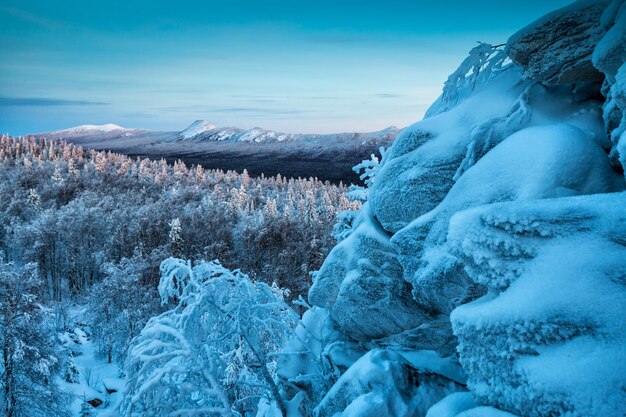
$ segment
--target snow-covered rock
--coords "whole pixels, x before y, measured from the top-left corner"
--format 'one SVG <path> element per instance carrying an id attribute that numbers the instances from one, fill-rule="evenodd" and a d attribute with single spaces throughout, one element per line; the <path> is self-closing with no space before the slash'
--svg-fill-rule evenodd
<path id="1" fill-rule="evenodd" d="M 368 340 L 392 335 L 417 326 L 426 320 L 426 315 L 419 310 L 411 295 L 410 286 L 402 277 L 402 269 L 395 251 L 389 242 L 389 236 L 365 208 L 356 222 L 355 230 L 332 250 L 317 274 L 309 293 L 309 301 L 318 306 L 328 309 L 332 317 L 346 334 L 356 340 Z"/>
<path id="2" fill-rule="evenodd" d="M 422 369 L 420 364 L 430 363 L 427 373 L 443 381 L 454 381 L 470 390 L 439 398 L 428 411 L 427 417 L 495 417 L 612 416 L 623 415 L 626 349 L 621 342 L 626 334 L 624 274 L 626 267 L 626 185 L 620 170 L 626 150 L 626 98 L 626 0 L 584 0 L 546 16 L 513 36 L 506 47 L 516 64 L 512 64 L 500 49 L 481 43 L 447 80 L 442 96 L 430 108 L 425 119 L 405 129 L 377 165 L 370 164 L 368 188 L 358 191 L 366 203 L 345 227 L 338 243 L 317 275 L 308 299 L 326 310 L 342 336 L 357 340 L 369 353 L 333 377 L 332 386 L 316 410 L 319 416 L 405 415 L 412 408 L 405 392 L 412 375 L 402 369 Z M 426 415 L 422 408 L 411 415 Z M 603 90 L 598 84 L 606 76 Z"/>
<path id="3" fill-rule="evenodd" d="M 372 350 L 360 359 L 339 379 L 314 411 L 314 417 L 403 417 L 424 416 L 429 407 L 450 393 L 461 390 L 462 387 L 454 382 L 439 375 L 420 371 L 414 368 L 399 354 L 384 350 Z"/>
<path id="4" fill-rule="evenodd" d="M 471 393 L 469 392 L 456 392 L 447 396 L 432 406 L 427 412 L 426 417 L 455 417 L 464 411 L 475 408 L 477 406 Z"/>
<path id="5" fill-rule="evenodd" d="M 604 33 L 604 29 L 601 24 L 600 19 L 610 0 L 581 0 L 551 13 L 532 23 L 511 36 L 507 42 L 506 49 L 509 56 L 512 60 L 524 68 L 524 77 L 550 84 L 560 84 L 599 81 L 603 80 L 602 74 L 592 65 L 591 56 L 596 45 Z"/>
<path id="6" fill-rule="evenodd" d="M 614 0 L 605 11 L 602 17 L 602 23 L 607 31 L 596 47 L 593 54 L 593 62 L 596 67 L 605 74 L 606 78 L 603 88 L 603 92 L 606 97 L 606 101 L 603 107 L 605 126 L 612 142 L 611 157 L 614 164 L 623 170 L 626 165 L 626 40 L 626 0 Z"/>
<path id="7" fill-rule="evenodd" d="M 605 153 L 592 134 L 570 124 L 555 124 L 527 128 L 517 132 L 498 145 L 466 172 L 452 188 L 444 200 L 431 212 L 419 218 L 393 236 L 391 242 L 400 250 L 405 279 L 413 284 L 413 292 L 420 306 L 448 314 L 455 306 L 469 301 L 481 294 L 464 272 L 462 263 L 446 252 L 445 244 L 449 220 L 455 213 L 468 208 L 499 201 L 526 200 L 617 191 L 623 189 L 623 180 L 611 167 Z M 596 123 L 601 125 L 601 121 L 596 117 Z"/>
<path id="8" fill-rule="evenodd" d="M 305 312 L 294 332 L 294 336 L 289 339 L 278 358 L 277 374 L 285 382 L 284 386 L 294 388 L 286 392 L 289 399 L 294 401 L 299 397 L 300 408 L 305 410 L 305 415 L 310 415 L 312 410 L 321 400 L 340 376 L 367 351 L 364 347 L 343 335 L 327 310 L 314 306 Z"/>
<path id="9" fill-rule="evenodd" d="M 518 69 L 511 68 L 489 82 L 480 90 L 448 111 L 427 118 L 403 130 L 390 149 L 377 175 L 376 182 L 370 191 L 369 198 L 376 217 L 386 231 L 395 233 L 411 221 L 435 208 L 443 199 L 455 182 L 455 175 L 462 165 L 471 144 L 491 146 L 504 138 L 526 120 L 520 112 L 518 100 L 530 84 L 521 80 Z"/>
<path id="10" fill-rule="evenodd" d="M 469 378 L 467 384 L 479 401 L 528 417 L 559 415 L 594 417 L 620 415 L 626 402 L 626 348 L 623 343 L 626 326 L 623 310 L 626 303 L 625 275 L 626 261 L 626 192 L 562 198 L 541 201 L 500 203 L 468 210 L 457 214 L 451 221 L 449 236 L 451 251 L 462 259 L 472 279 L 489 287 L 490 294 L 454 310 L 451 317 L 455 334 L 458 338 L 461 363 Z"/>

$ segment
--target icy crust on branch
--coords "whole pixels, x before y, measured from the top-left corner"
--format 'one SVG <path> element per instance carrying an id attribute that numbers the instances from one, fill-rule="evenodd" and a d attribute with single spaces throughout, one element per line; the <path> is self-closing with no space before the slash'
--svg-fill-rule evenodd
<path id="1" fill-rule="evenodd" d="M 526 200 L 617 191 L 623 189 L 623 179 L 612 170 L 605 153 L 592 134 L 573 125 L 564 123 L 526 128 L 515 133 L 497 146 L 463 175 L 436 209 L 417 219 L 394 235 L 391 241 L 399 250 L 405 279 L 413 285 L 414 296 L 422 308 L 435 310 L 447 314 L 458 305 L 471 300 L 480 292 L 463 271 L 463 263 L 446 252 L 446 236 L 450 219 L 455 213 L 471 207 L 502 201 Z"/>
<path id="2" fill-rule="evenodd" d="M 458 338 L 461 363 L 468 376 L 468 386 L 480 401 L 525 416 L 564 415 L 586 417 L 620 415 L 626 402 L 626 368 L 623 336 L 626 332 L 626 321 L 623 310 L 626 300 L 626 192 L 536 201 L 494 204 L 461 212 L 452 218 L 448 239 L 452 254 L 460 257 L 473 280 L 489 287 L 490 293 L 477 301 L 458 307 L 451 315 L 454 332 Z"/>
<path id="3" fill-rule="evenodd" d="M 226 269 L 216 262 L 200 262 L 193 268 L 190 263 L 170 257 L 162 263 L 159 291 L 164 302 L 175 300 L 177 304 L 173 309 L 151 319 L 133 343 L 126 368 L 128 376 L 124 399 L 118 411 L 126 416 L 185 416 L 189 415 L 218 416 L 238 416 L 249 415 L 250 410 L 255 410 L 260 400 L 265 398 L 273 400 L 281 411 L 286 409 L 281 387 L 277 384 L 276 363 L 272 356 L 282 347 L 296 322 L 297 316 L 283 301 L 284 293 L 277 287 L 253 282 L 243 273 Z"/>
<path id="4" fill-rule="evenodd" d="M 524 69 L 523 78 L 539 81 L 548 84 L 565 84 L 595 81 L 601 82 L 603 78 L 601 73 L 594 67 L 591 61 L 591 56 L 596 45 L 604 33 L 600 20 L 602 14 L 610 0 L 581 0 L 551 13 L 532 23 L 511 36 L 507 42 L 506 50 L 511 59 Z"/>

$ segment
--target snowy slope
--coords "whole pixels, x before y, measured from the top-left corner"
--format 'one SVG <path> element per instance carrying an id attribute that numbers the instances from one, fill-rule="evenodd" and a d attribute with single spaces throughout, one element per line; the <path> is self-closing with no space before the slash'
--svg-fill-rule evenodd
<path id="1" fill-rule="evenodd" d="M 185 140 L 193 138 L 205 132 L 214 130 L 218 127 L 216 125 L 209 123 L 203 120 L 196 120 L 189 126 L 179 133 L 180 138 Z"/>

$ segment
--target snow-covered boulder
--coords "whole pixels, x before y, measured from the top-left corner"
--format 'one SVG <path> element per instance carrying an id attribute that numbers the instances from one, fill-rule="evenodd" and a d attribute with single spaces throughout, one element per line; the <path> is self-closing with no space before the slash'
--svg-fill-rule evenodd
<path id="1" fill-rule="evenodd" d="M 624 311 L 626 300 L 625 274 L 626 264 L 626 192 L 590 196 L 568 197 L 540 201 L 498 203 L 464 211 L 452 217 L 448 239 L 452 253 L 462 259 L 472 279 L 489 287 L 490 293 L 482 298 L 453 310 L 451 318 L 455 334 L 458 338 L 461 364 L 468 375 L 468 386 L 479 401 L 523 416 L 540 417 L 559 415 L 594 417 L 622 415 L 626 401 L 626 348 L 623 342 L 626 326 Z"/>
<path id="2" fill-rule="evenodd" d="M 625 403 L 626 350 L 620 343 L 626 333 L 624 272 L 626 268 L 626 184 L 620 170 L 626 154 L 626 75 L 625 58 L 626 0 L 584 0 L 544 17 L 513 36 L 506 47 L 516 66 L 500 48 L 481 43 L 447 80 L 442 95 L 429 109 L 425 119 L 403 130 L 380 163 L 370 170 L 366 189 L 361 192 L 365 205 L 317 274 L 308 299 L 324 310 L 340 334 L 337 340 L 344 350 L 351 340 L 368 352 L 351 364 L 359 350 L 333 375 L 315 412 L 321 417 L 426 415 L 427 408 L 413 409 L 413 377 L 425 388 L 431 387 L 423 375 L 436 376 L 435 387 L 455 380 L 451 396 L 427 394 L 428 417 L 553 417 L 592 417 L 620 415 L 620 405 Z M 442 365 L 438 370 L 420 368 L 427 351 Z"/>
<path id="3" fill-rule="evenodd" d="M 592 65 L 591 56 L 597 43 L 601 38 L 605 31 L 601 23 L 601 17 L 610 0 L 581 0 L 551 13 L 532 23 L 511 36 L 507 42 L 506 50 L 510 58 L 524 69 L 524 77 L 548 84 L 560 84 L 599 81 L 603 80 L 602 74 Z"/>
<path id="4" fill-rule="evenodd" d="M 455 176 L 468 155 L 468 148 L 472 143 L 477 148 L 487 148 L 503 139 L 525 123 L 527 116 L 517 103 L 529 84 L 520 80 L 519 70 L 510 68 L 485 84 L 480 90 L 451 109 L 423 120 L 403 130 L 390 149 L 376 175 L 376 181 L 369 193 L 369 198 L 374 214 L 385 230 L 395 233 L 411 221 L 435 208 L 443 199 L 455 182 Z M 471 154 L 477 159 L 482 156 Z"/>
<path id="5" fill-rule="evenodd" d="M 468 208 L 500 201 L 526 200 L 617 191 L 623 189 L 623 178 L 612 170 L 605 153 L 594 134 L 570 124 L 554 124 L 527 128 L 517 132 L 498 145 L 472 167 L 462 176 L 437 208 L 416 220 L 393 236 L 391 242 L 400 250 L 405 279 L 413 284 L 414 295 L 420 306 L 448 314 L 454 307 L 472 299 L 481 294 L 463 270 L 463 265 L 459 260 L 448 254 L 445 243 L 450 219 L 455 213 Z M 601 128 L 601 120 L 596 116 L 595 123 Z"/>
<path id="6" fill-rule="evenodd" d="M 455 417 L 462 412 L 476 407 L 477 406 L 471 393 L 469 392 L 456 392 L 447 396 L 432 406 L 427 412 L 426 417 Z"/>
<path id="7" fill-rule="evenodd" d="M 298 400 L 305 415 L 310 415 L 313 407 L 317 405 L 339 377 L 354 363 L 367 352 L 364 347 L 343 335 L 327 310 L 314 306 L 304 313 L 294 332 L 293 336 L 288 340 L 281 353 L 277 358 L 277 373 L 284 382 L 287 398 L 293 401 Z"/>
<path id="8" fill-rule="evenodd" d="M 430 406 L 449 394 L 463 389 L 460 385 L 440 375 L 421 371 L 415 368 L 399 354 L 384 350 L 372 350 L 360 359 L 339 379 L 314 411 L 314 417 L 416 417 L 425 416 Z"/>
<path id="9" fill-rule="evenodd" d="M 411 287 L 402 277 L 402 270 L 395 251 L 389 242 L 389 236 L 365 208 L 362 213 L 352 234 L 337 245 L 330 253 L 317 274 L 309 293 L 309 300 L 312 304 L 328 309 L 332 317 L 346 334 L 356 340 L 367 340 L 388 336 L 415 327 L 426 320 L 426 315 L 419 310 L 411 295 Z"/>

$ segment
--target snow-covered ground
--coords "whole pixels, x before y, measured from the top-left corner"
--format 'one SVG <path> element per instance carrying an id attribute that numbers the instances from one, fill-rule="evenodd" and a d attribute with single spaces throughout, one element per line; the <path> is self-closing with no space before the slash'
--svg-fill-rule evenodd
<path id="1" fill-rule="evenodd" d="M 85 315 L 84 306 L 70 308 L 69 316 L 72 330 L 67 332 L 61 336 L 64 341 L 72 350 L 78 375 L 76 375 L 77 382 L 71 383 L 65 380 L 62 381 L 62 388 L 75 396 L 70 409 L 73 416 L 80 416 L 117 417 L 115 410 L 122 396 L 121 391 L 124 386 L 124 380 L 119 378 L 120 372 L 119 366 L 114 362 L 109 364 L 105 358 L 98 358 L 96 348 L 90 335 L 90 328 L 82 323 L 80 318 Z M 95 404 L 100 400 L 101 404 L 95 407 L 88 402 Z"/>

